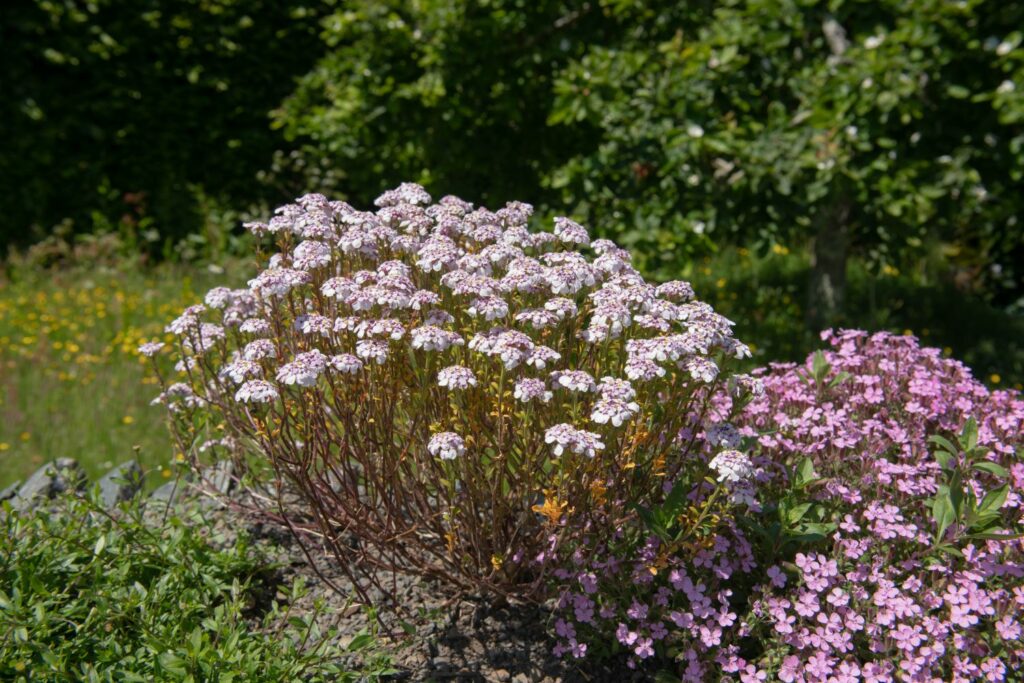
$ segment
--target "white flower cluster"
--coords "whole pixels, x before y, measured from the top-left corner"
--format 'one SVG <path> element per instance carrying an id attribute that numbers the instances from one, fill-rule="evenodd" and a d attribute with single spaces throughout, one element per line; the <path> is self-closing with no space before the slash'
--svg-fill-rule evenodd
<path id="1" fill-rule="evenodd" d="M 568 453 L 593 457 L 671 388 L 692 385 L 695 390 L 720 382 L 719 357 L 750 354 L 731 334 L 732 323 L 695 299 L 691 286 L 683 281 L 651 285 L 632 266 L 629 253 L 604 238 L 591 240 L 586 228 L 568 218 L 555 218 L 553 232 L 533 232 L 526 227 L 533 207 L 515 201 L 494 212 L 448 196 L 435 203 L 421 186 L 405 184 L 380 196 L 372 213 L 312 193 L 278 210 L 269 222 L 246 225 L 257 237 L 275 235 L 283 247 L 242 291 L 216 287 L 166 328 L 179 338 L 180 368 L 216 372 L 191 388 L 196 395 L 230 386 L 238 403 L 277 405 L 297 398 L 299 389 L 378 381 L 381 376 L 408 383 L 390 399 L 400 400 L 411 391 L 457 392 L 475 388 L 501 403 L 506 393 L 531 420 L 531 427 L 556 457 Z M 428 452 L 446 460 L 463 454 L 466 444 L 452 431 L 431 437 Z M 740 472 L 739 465 L 722 455 L 714 461 L 729 478 Z M 142 346 L 141 353 L 155 356 L 161 349 L 156 343 Z M 430 405 L 448 407 L 450 402 L 439 392 Z M 415 382 L 408 379 L 423 371 L 431 375 Z M 215 324 L 203 318 L 220 314 Z M 582 429 L 587 420 L 596 433 Z"/>

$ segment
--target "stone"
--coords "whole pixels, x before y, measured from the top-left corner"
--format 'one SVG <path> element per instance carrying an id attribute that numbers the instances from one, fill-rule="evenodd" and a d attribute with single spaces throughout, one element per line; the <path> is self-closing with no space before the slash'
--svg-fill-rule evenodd
<path id="1" fill-rule="evenodd" d="M 150 494 L 149 499 L 150 501 L 165 503 L 169 505 L 179 501 L 188 485 L 186 481 L 182 479 L 170 481 L 159 487 Z"/>
<path id="2" fill-rule="evenodd" d="M 233 462 L 229 460 L 224 460 L 217 463 L 209 477 L 208 482 L 219 494 L 226 494 L 233 488 L 235 483 Z"/>
<path id="3" fill-rule="evenodd" d="M 135 460 L 125 462 L 109 471 L 98 483 L 103 504 L 107 507 L 114 507 L 119 503 L 131 499 L 140 491 L 143 481 L 143 471 L 141 467 Z"/>
<path id="4" fill-rule="evenodd" d="M 19 511 L 29 509 L 42 501 L 51 499 L 69 490 L 82 490 L 86 482 L 86 476 L 81 466 L 76 460 L 69 458 L 59 458 L 45 465 L 32 474 L 20 488 L 11 501 L 12 508 Z"/>
<path id="5" fill-rule="evenodd" d="M 16 495 L 21 484 L 21 480 L 19 480 L 0 491 L 0 502 L 11 499 Z"/>

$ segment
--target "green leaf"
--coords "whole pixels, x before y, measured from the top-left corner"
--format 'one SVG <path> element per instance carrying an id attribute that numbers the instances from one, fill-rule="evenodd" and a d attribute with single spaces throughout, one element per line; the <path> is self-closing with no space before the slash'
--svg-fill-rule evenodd
<path id="1" fill-rule="evenodd" d="M 949 453 L 954 455 L 959 452 L 960 449 L 947 439 L 938 435 L 932 435 L 928 437 L 928 441 L 929 441 L 938 445 L 944 449 Z"/>
<path id="2" fill-rule="evenodd" d="M 982 461 L 973 463 L 972 468 L 989 473 L 1001 478 L 1005 478 L 1009 476 L 1009 472 L 1003 467 L 991 461 Z"/>
<path id="3" fill-rule="evenodd" d="M 365 632 L 361 632 L 352 639 L 348 645 L 348 650 L 351 652 L 357 652 L 365 649 L 373 643 L 374 639 L 372 635 Z"/>
<path id="4" fill-rule="evenodd" d="M 978 428 L 975 418 L 972 416 L 967 419 L 961 432 L 960 439 L 961 446 L 965 452 L 970 452 L 977 446 Z"/>
<path id="5" fill-rule="evenodd" d="M 803 503 L 787 510 L 786 515 L 787 521 L 791 524 L 795 524 L 799 522 L 813 506 L 813 503 Z"/>
<path id="6" fill-rule="evenodd" d="M 983 515 L 988 514 L 997 514 L 1005 502 L 1007 498 L 1009 487 L 1006 483 L 1004 485 L 987 493 L 983 499 L 978 509 L 979 513 Z"/>
<path id="7" fill-rule="evenodd" d="M 962 481 L 962 477 L 959 471 L 954 471 L 948 487 L 949 495 L 949 499 L 952 505 L 954 515 L 954 519 L 960 519 L 962 516 L 962 505 L 964 498 L 964 494 Z"/>
<path id="8" fill-rule="evenodd" d="M 941 468 L 945 470 L 951 470 L 955 464 L 955 456 L 948 452 L 944 451 L 936 451 L 934 455 Z"/>
<path id="9" fill-rule="evenodd" d="M 93 551 L 94 556 L 97 556 L 101 554 L 106 546 L 107 540 L 105 534 L 100 534 L 95 544 Z"/>
<path id="10" fill-rule="evenodd" d="M 839 373 L 833 378 L 829 384 L 829 388 L 834 388 L 848 380 L 851 376 L 850 373 L 844 371 Z"/>
<path id="11" fill-rule="evenodd" d="M 803 487 L 817 478 L 815 473 L 813 461 L 809 457 L 805 457 L 797 466 L 795 483 L 798 488 Z"/>
<path id="12" fill-rule="evenodd" d="M 831 366 L 827 361 L 824 352 L 819 350 L 814 353 L 812 363 L 812 370 L 815 380 L 820 382 L 828 372 Z"/>
<path id="13" fill-rule="evenodd" d="M 996 528 L 967 534 L 967 538 L 981 540 L 1012 540 L 1023 537 L 1024 533 L 1014 533 L 1000 528 Z"/>
<path id="14" fill-rule="evenodd" d="M 950 497 L 949 490 L 944 486 L 942 486 L 934 499 L 932 507 L 932 517 L 936 524 L 937 528 L 934 540 L 939 541 L 944 537 L 946 531 L 955 519 L 954 509 Z"/>
<path id="15" fill-rule="evenodd" d="M 681 481 L 675 484 L 666 498 L 662 507 L 672 518 L 681 513 L 686 504 L 686 489 Z"/>
<path id="16" fill-rule="evenodd" d="M 971 93 L 969 89 L 963 86 L 957 85 L 951 85 L 946 89 L 949 96 L 956 99 L 965 99 L 969 97 Z"/>
<path id="17" fill-rule="evenodd" d="M 186 662 L 183 658 L 173 652 L 168 651 L 161 653 L 158 657 L 158 662 L 160 666 L 168 672 L 176 675 L 183 676 L 187 674 Z"/>

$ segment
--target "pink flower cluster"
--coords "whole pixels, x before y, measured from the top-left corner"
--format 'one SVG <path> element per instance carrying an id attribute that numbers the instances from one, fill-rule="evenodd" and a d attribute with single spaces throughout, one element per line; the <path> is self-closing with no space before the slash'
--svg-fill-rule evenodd
<path id="1" fill-rule="evenodd" d="M 769 566 L 770 579 L 759 587 L 751 608 L 752 621 L 762 625 L 772 667 L 781 681 L 858 681 L 1009 680 L 1024 658 L 1019 622 L 1024 618 L 1024 544 L 1018 539 L 963 539 L 956 554 L 932 552 L 936 531 L 931 502 L 944 478 L 928 436 L 954 437 L 971 416 L 978 422 L 978 443 L 988 451 L 986 458 L 1010 471 L 1010 490 L 1000 512 L 1009 523 L 1021 522 L 1024 470 L 1018 451 L 1024 443 L 1024 401 L 1017 392 L 987 390 L 961 363 L 943 358 L 937 349 L 920 348 L 913 337 L 845 330 L 822 334 L 832 348 L 824 353 L 829 373 L 819 381 L 808 380 L 813 366 L 776 365 L 762 374 L 766 393 L 747 405 L 738 423 L 742 434 L 758 440 L 761 464 L 780 487 L 786 484 L 779 466 L 810 456 L 823 483 L 815 497 L 833 508 L 838 526 L 828 539 L 810 551 Z M 967 494 L 979 498 L 1000 483 L 979 467 L 965 483 Z"/>
<path id="2" fill-rule="evenodd" d="M 686 552 L 673 552 L 656 536 L 649 537 L 634 553 L 623 553 L 614 542 L 594 553 L 576 552 L 569 567 L 556 570 L 556 577 L 565 587 L 557 603 L 560 616 L 556 623 L 556 654 L 580 658 L 588 654 L 588 642 L 604 650 L 624 652 L 630 667 L 642 666 L 644 662 L 671 648 L 679 652 L 684 681 L 704 681 L 716 667 L 715 655 L 747 633 L 735 604 L 733 585 L 746 585 L 756 565 L 751 544 L 734 525 L 721 528 L 709 546 Z"/>
<path id="3" fill-rule="evenodd" d="M 730 450 L 711 461 L 723 479 L 751 470 L 762 513 L 746 520 L 738 514 L 718 530 L 712 546 L 695 554 L 687 545 L 666 554 L 655 539 L 642 548 L 612 551 L 582 566 L 568 561 L 557 574 L 563 586 L 558 651 L 579 657 L 605 647 L 626 651 L 634 665 L 652 656 L 673 657 L 682 680 L 705 680 L 722 674 L 739 681 L 837 682 L 1014 680 L 1024 659 L 1021 622 L 1024 618 L 1024 543 L 1017 537 L 972 538 L 949 531 L 942 538 L 953 550 L 938 551 L 932 501 L 947 477 L 935 457 L 931 435 L 954 440 L 970 417 L 978 423 L 977 441 L 994 467 L 974 467 L 964 481 L 964 491 L 978 500 L 1002 483 L 996 473 L 1007 470 L 1009 490 L 1000 510 L 1003 527 L 1012 530 L 1024 522 L 1024 465 L 1019 454 L 1024 441 L 1024 401 L 1017 392 L 987 390 L 964 366 L 906 337 L 849 330 L 822 334 L 832 348 L 802 364 L 777 364 L 754 372 L 745 382 L 758 385 L 749 402 L 736 402 L 725 390 L 716 397 L 716 412 L 703 433 L 706 454 L 747 444 L 751 458 Z M 785 548 L 758 542 L 752 529 L 770 524 L 781 500 L 794 490 L 788 474 L 809 457 L 818 481 L 806 490 L 807 503 L 820 505 L 832 520 L 827 535 Z M 691 498 L 700 501 L 707 495 L 696 487 Z"/>

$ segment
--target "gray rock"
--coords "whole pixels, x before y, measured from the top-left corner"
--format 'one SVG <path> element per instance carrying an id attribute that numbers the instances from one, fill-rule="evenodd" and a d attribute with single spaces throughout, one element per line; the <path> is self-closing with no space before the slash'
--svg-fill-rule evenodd
<path id="1" fill-rule="evenodd" d="M 82 468 L 76 460 L 69 458 L 60 458 L 45 465 L 31 475 L 21 487 L 11 503 L 14 510 L 27 510 L 42 501 L 51 499 L 58 495 L 70 490 L 82 490 L 86 482 L 86 477 Z"/>
<path id="2" fill-rule="evenodd" d="M 143 471 L 140 465 L 135 461 L 128 461 L 110 470 L 98 483 L 103 504 L 107 507 L 112 507 L 123 501 L 129 500 L 137 494 L 142 487 L 143 477 Z"/>
<path id="3" fill-rule="evenodd" d="M 0 491 L 0 502 L 13 498 L 16 494 L 18 490 L 21 485 L 21 481 L 19 480 Z"/>
<path id="4" fill-rule="evenodd" d="M 166 483 L 155 490 L 149 495 L 149 500 L 156 502 L 162 502 L 169 505 L 181 499 L 188 484 L 183 480 L 175 480 Z"/>
<path id="5" fill-rule="evenodd" d="M 219 494 L 227 494 L 234 486 L 236 481 L 234 477 L 234 466 L 232 461 L 228 460 L 224 460 L 217 463 L 214 467 L 208 478 L 208 482 Z"/>

